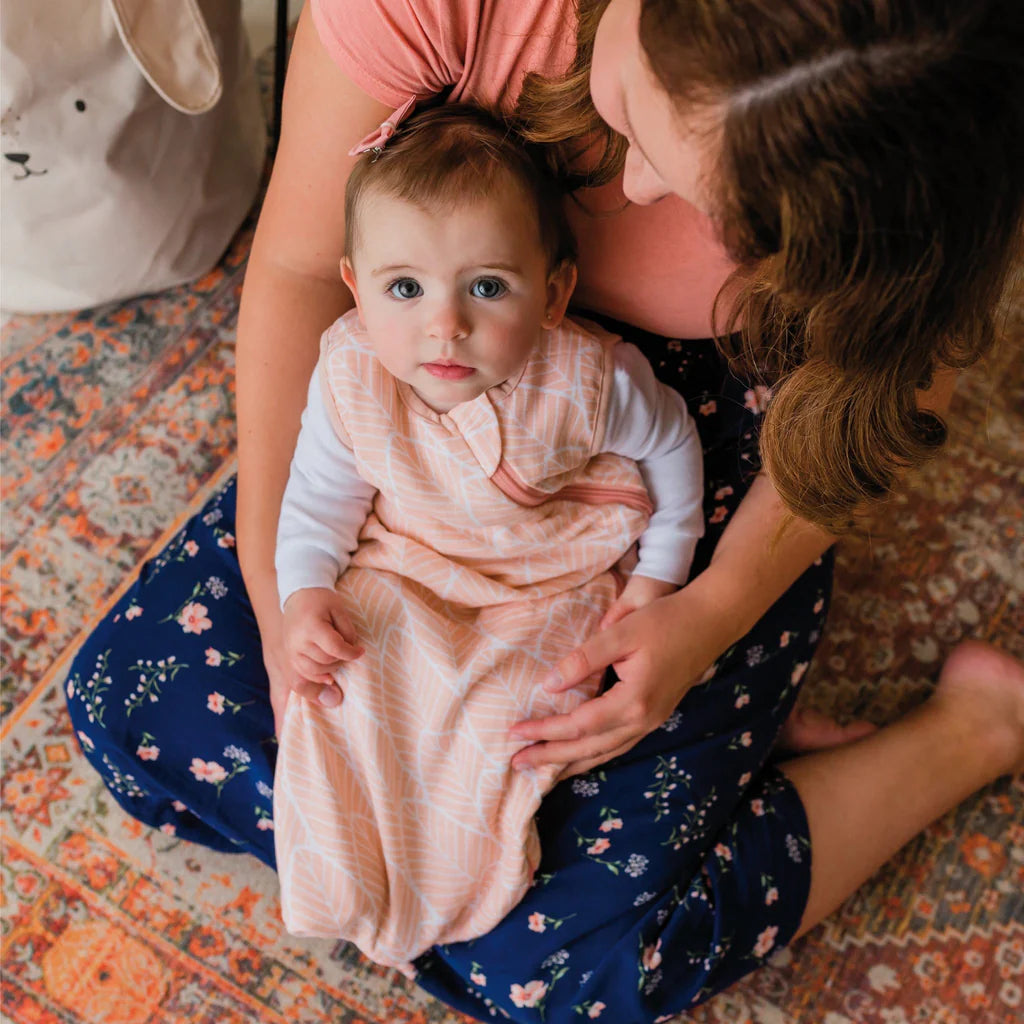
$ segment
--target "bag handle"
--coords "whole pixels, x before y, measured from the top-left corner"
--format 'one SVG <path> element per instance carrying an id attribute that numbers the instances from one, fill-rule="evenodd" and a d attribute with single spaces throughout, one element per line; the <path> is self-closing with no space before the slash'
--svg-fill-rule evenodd
<path id="1" fill-rule="evenodd" d="M 203 16 L 195 0 L 106 0 L 123 44 L 142 75 L 166 102 L 183 113 L 193 115 L 205 113 L 216 104 L 222 94 L 223 80 L 219 60 Z"/>

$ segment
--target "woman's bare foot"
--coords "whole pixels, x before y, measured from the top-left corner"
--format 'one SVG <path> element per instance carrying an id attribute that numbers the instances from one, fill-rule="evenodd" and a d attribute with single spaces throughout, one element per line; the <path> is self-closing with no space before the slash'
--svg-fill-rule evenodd
<path id="1" fill-rule="evenodd" d="M 792 711 L 782 727 L 777 742 L 778 747 L 787 752 L 802 753 L 831 748 L 855 741 L 876 731 L 877 727 L 869 721 L 857 720 L 844 725 L 824 714 L 811 708 L 797 707 Z"/>
<path id="2" fill-rule="evenodd" d="M 1003 759 L 1005 773 L 1024 772 L 1024 664 L 992 645 L 968 639 L 957 646 L 943 665 L 935 693 L 930 702 L 965 718 L 979 720 L 984 724 L 992 751 Z"/>

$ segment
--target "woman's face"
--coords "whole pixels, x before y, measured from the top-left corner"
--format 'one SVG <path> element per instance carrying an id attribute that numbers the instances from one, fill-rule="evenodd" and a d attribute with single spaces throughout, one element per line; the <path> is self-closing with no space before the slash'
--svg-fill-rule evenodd
<path id="1" fill-rule="evenodd" d="M 705 108 L 681 115 L 649 67 L 638 36 L 640 0 L 611 0 L 600 21 L 595 42 L 590 82 L 593 102 L 599 115 L 628 141 L 622 191 L 631 202 L 645 206 L 673 193 L 707 213 L 709 204 L 705 191 L 706 172 L 711 169 L 718 117 L 714 110 Z"/>

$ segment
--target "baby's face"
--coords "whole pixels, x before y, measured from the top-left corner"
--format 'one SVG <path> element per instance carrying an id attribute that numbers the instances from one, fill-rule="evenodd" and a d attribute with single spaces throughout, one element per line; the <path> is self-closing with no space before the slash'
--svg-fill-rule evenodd
<path id="1" fill-rule="evenodd" d="M 576 275 L 571 267 L 550 274 L 533 210 L 515 189 L 506 188 L 503 195 L 467 203 L 456 209 L 431 211 L 393 197 L 368 194 L 359 209 L 359 242 L 351 266 L 343 265 L 343 276 L 356 296 L 360 315 L 381 362 L 391 374 L 410 385 L 432 409 L 443 413 L 519 373 L 543 333 L 561 321 Z"/>

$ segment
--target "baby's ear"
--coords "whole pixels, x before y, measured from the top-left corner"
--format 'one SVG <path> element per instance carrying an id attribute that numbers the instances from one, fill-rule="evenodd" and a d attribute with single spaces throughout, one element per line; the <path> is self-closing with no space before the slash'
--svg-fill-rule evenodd
<path id="1" fill-rule="evenodd" d="M 355 277 L 354 272 L 347 258 L 343 257 L 340 261 L 340 268 L 341 276 L 344 282 L 354 294 L 356 289 L 355 284 Z"/>
<path id="2" fill-rule="evenodd" d="M 356 284 L 356 279 L 354 271 L 350 263 L 347 258 L 343 257 L 340 262 L 340 268 L 342 280 L 351 292 L 355 300 L 357 308 L 360 308 L 360 316 L 361 314 L 360 302 Z"/>
<path id="3" fill-rule="evenodd" d="M 562 322 L 569 302 L 577 281 L 577 269 L 574 262 L 564 259 L 549 275 L 547 285 L 547 301 L 543 326 L 548 329 L 556 327 Z"/>

